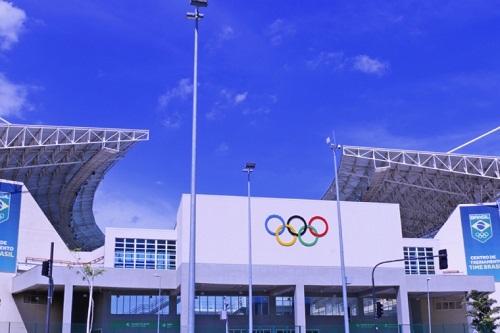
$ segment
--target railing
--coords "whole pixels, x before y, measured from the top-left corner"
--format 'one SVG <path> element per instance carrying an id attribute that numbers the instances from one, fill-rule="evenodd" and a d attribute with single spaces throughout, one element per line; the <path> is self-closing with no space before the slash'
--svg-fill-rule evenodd
<path id="1" fill-rule="evenodd" d="M 387 323 L 352 323 L 350 326 L 350 333 L 430 333 L 429 326 L 422 324 L 403 325 Z M 153 320 L 149 321 L 131 320 L 121 320 L 107 323 L 103 326 L 95 324 L 92 333 L 157 333 L 157 323 Z M 344 333 L 344 328 L 342 324 L 326 325 L 314 325 L 310 324 L 305 331 L 299 326 L 273 325 L 255 325 L 252 333 Z M 43 323 L 0 322 L 0 333 L 45 333 L 45 327 Z M 432 326 L 432 333 L 468 333 L 473 331 L 467 324 L 437 324 Z M 86 324 L 66 324 L 56 323 L 51 325 L 49 333 L 85 333 L 86 329 Z M 224 321 L 211 324 L 198 324 L 196 328 L 196 333 L 226 333 Z M 178 321 L 162 321 L 160 325 L 160 333 L 178 333 L 182 331 L 187 331 L 187 328 L 181 327 Z M 229 325 L 228 333 L 248 333 L 248 328 L 244 327 L 236 327 Z M 478 332 L 481 333 L 491 333 L 489 332 Z"/>

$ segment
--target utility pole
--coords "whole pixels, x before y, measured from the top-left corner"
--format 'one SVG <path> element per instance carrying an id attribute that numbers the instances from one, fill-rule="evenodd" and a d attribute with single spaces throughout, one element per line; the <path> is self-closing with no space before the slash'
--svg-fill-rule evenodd
<path id="1" fill-rule="evenodd" d="M 332 151 L 333 156 L 336 197 L 337 215 L 338 221 L 338 230 L 339 244 L 340 254 L 341 276 L 342 293 L 344 317 L 344 333 L 350 333 L 349 320 L 349 312 L 347 290 L 347 280 L 345 267 L 344 252 L 343 236 L 342 225 L 341 212 L 340 195 L 338 179 L 338 169 L 337 162 L 336 151 L 341 148 L 336 142 L 333 136 L 333 141 L 329 138 L 327 138 L 327 143 L 330 147 Z"/>
<path id="2" fill-rule="evenodd" d="M 249 333 L 253 333 L 253 278 L 252 245 L 252 236 L 251 213 L 251 173 L 255 170 L 256 164 L 252 162 L 247 162 L 244 169 L 241 171 L 247 173 L 247 210 L 248 244 L 248 296 L 249 294 L 248 303 L 248 321 Z"/>
<path id="3" fill-rule="evenodd" d="M 197 102 L 198 68 L 198 32 L 199 20 L 204 17 L 199 11 L 199 7 L 206 7 L 208 4 L 208 0 L 191 0 L 191 5 L 195 7 L 195 12 L 187 13 L 187 18 L 195 20 L 194 35 L 194 55 L 193 78 L 193 105 L 192 128 L 191 170 L 190 203 L 190 233 L 189 244 L 190 248 L 189 255 L 188 284 L 188 333 L 195 333 L 195 310 L 194 305 L 195 291 L 196 243 L 196 162 L 197 152 L 196 148 L 197 138 Z"/>
<path id="4" fill-rule="evenodd" d="M 45 329 L 45 333 L 50 333 L 50 326 L 51 306 L 53 298 L 54 285 L 52 276 L 53 272 L 53 262 L 54 244 L 55 243 L 51 242 L 50 251 L 50 259 L 43 262 L 42 265 L 42 275 L 48 277 L 49 281 L 47 300 L 46 314 Z"/>

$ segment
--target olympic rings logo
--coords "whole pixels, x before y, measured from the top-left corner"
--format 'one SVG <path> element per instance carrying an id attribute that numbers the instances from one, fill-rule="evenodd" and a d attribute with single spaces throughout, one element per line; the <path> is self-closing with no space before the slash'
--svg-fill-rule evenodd
<path id="1" fill-rule="evenodd" d="M 293 246 L 298 240 L 303 246 L 310 247 L 315 246 L 319 239 L 325 236 L 329 230 L 329 225 L 326 219 L 321 216 L 314 216 L 307 222 L 301 215 L 293 215 L 286 221 L 279 215 L 273 214 L 268 216 L 265 222 L 265 228 L 268 234 L 275 237 L 276 241 L 281 245 L 287 247 Z M 274 231 L 269 228 L 269 221 L 276 220 L 280 222 L 278 226 Z M 292 237 L 290 241 L 284 241 L 281 237 L 285 230 L 285 228 Z M 303 239 L 303 237 L 308 230 L 315 239 L 309 242 Z M 291 224 L 295 220 L 301 221 L 302 225 L 298 230 Z M 321 232 L 313 225 L 316 221 L 320 222 L 324 225 Z"/>

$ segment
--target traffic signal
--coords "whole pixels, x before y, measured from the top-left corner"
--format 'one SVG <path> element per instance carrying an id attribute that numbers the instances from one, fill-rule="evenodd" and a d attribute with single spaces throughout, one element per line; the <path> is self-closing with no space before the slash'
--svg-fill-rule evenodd
<path id="1" fill-rule="evenodd" d="M 42 276 L 50 277 L 52 274 L 51 269 L 51 265 L 50 260 L 46 260 L 42 262 Z"/>
<path id="2" fill-rule="evenodd" d="M 447 249 L 443 249 L 438 251 L 439 259 L 439 269 L 442 270 L 447 269 L 448 267 Z"/>
<path id="3" fill-rule="evenodd" d="M 380 302 L 376 302 L 376 316 L 377 318 L 381 318 L 382 317 L 384 312 L 382 303 Z"/>

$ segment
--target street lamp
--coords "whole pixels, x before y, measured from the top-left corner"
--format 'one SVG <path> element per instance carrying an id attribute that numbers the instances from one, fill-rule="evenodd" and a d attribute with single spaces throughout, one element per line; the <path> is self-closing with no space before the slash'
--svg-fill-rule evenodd
<path id="1" fill-rule="evenodd" d="M 428 277 L 427 280 L 427 301 L 428 319 L 429 333 L 432 333 L 431 314 L 430 297 L 429 283 L 431 279 L 431 278 Z"/>
<path id="2" fill-rule="evenodd" d="M 251 173 L 255 170 L 256 164 L 252 162 L 247 162 L 245 166 L 242 171 L 247 173 L 247 191 L 248 227 L 248 266 L 249 264 L 248 273 L 248 321 L 249 333 L 253 333 L 253 301 L 252 284 L 253 286 L 252 277 L 252 239 L 251 216 L 251 186 L 250 177 Z"/>
<path id="3" fill-rule="evenodd" d="M 155 274 L 154 277 L 159 278 L 158 298 L 158 303 L 157 322 L 157 333 L 160 333 L 160 322 L 161 304 L 161 275 L 157 274 Z"/>
<path id="4" fill-rule="evenodd" d="M 341 215 L 340 198 L 338 180 L 337 159 L 336 155 L 336 151 L 342 147 L 336 143 L 334 138 L 332 143 L 332 139 L 329 136 L 326 141 L 332 151 L 333 156 L 335 181 L 336 197 L 338 224 L 340 256 L 341 270 L 342 294 L 343 299 L 344 321 L 344 333 L 350 333 L 349 322 L 349 313 L 347 295 L 347 281 L 345 269 L 344 254 L 343 238 L 342 227 Z M 373 304 L 373 305 L 375 309 L 375 304 Z"/>
<path id="5" fill-rule="evenodd" d="M 188 333 L 195 333 L 195 310 L 194 306 L 195 290 L 195 270 L 196 248 L 196 143 L 197 107 L 198 65 L 198 30 L 199 20 L 204 17 L 199 11 L 199 7 L 206 7 L 208 4 L 208 0 L 191 0 L 191 5 L 195 7 L 195 12 L 187 13 L 187 18 L 195 20 L 194 35 L 194 56 L 193 79 L 193 88 L 192 133 L 191 171 L 190 204 L 190 241 L 188 280 Z"/>

